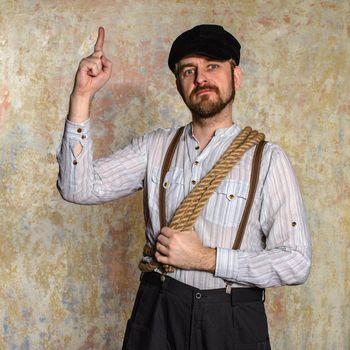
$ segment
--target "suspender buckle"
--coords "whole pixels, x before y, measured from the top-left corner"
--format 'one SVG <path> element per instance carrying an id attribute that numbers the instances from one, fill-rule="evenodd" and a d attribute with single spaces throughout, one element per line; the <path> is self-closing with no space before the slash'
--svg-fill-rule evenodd
<path id="1" fill-rule="evenodd" d="M 231 294 L 232 290 L 232 283 L 226 282 L 226 294 Z"/>

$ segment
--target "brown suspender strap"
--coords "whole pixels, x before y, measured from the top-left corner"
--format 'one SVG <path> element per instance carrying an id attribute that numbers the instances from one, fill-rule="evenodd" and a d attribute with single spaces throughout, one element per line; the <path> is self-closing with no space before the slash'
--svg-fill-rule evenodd
<path id="1" fill-rule="evenodd" d="M 177 146 L 184 129 L 184 126 L 181 126 L 176 132 L 167 150 L 163 161 L 160 178 L 159 187 L 159 212 L 160 228 L 166 226 L 166 220 L 165 197 L 166 190 L 164 182 L 165 176 L 169 169 Z M 154 270 L 161 265 L 153 259 L 152 261 L 148 262 L 141 260 L 139 264 L 139 267 L 142 272 L 149 272 Z M 155 251 L 154 247 L 149 247 L 146 243 L 143 249 L 143 256 L 154 256 Z"/>
<path id="2" fill-rule="evenodd" d="M 241 244 L 243 240 L 243 238 L 251 209 L 254 199 L 259 177 L 261 163 L 263 150 L 266 143 L 266 141 L 262 141 L 257 144 L 254 153 L 252 163 L 252 168 L 250 178 L 250 184 L 248 196 L 247 200 L 237 232 L 236 237 L 232 249 L 236 250 L 240 249 Z M 231 294 L 231 290 L 233 282 L 224 279 L 226 286 L 226 293 Z"/>
<path id="3" fill-rule="evenodd" d="M 266 141 L 262 141 L 256 146 L 255 150 L 252 163 L 252 167 L 250 179 L 250 184 L 248 196 L 246 204 L 244 210 L 232 249 L 238 250 L 240 248 L 251 209 L 254 199 L 259 177 L 261 163 L 263 150 L 266 143 Z"/>
<path id="4" fill-rule="evenodd" d="M 178 143 L 185 127 L 183 126 L 178 129 L 169 146 L 165 155 L 161 172 L 159 187 L 159 211 L 160 225 L 160 229 L 167 225 L 166 224 L 165 200 L 165 192 L 164 182 L 165 176 L 169 169 Z"/>

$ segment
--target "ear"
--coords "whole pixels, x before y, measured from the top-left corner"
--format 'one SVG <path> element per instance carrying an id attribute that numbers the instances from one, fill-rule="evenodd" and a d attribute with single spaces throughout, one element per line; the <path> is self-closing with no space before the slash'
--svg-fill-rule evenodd
<path id="1" fill-rule="evenodd" d="M 240 88 L 242 79 L 242 72 L 239 66 L 236 66 L 234 69 L 234 79 L 235 89 L 238 90 Z"/>
<path id="2" fill-rule="evenodd" d="M 176 84 L 177 90 L 182 97 L 182 91 L 181 84 L 178 77 L 177 79 L 176 77 Z"/>

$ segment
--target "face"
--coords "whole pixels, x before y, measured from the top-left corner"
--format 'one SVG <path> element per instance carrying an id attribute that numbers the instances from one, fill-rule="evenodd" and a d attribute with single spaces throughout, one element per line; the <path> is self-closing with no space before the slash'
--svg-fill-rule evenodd
<path id="1" fill-rule="evenodd" d="M 189 56 L 180 60 L 177 64 L 177 83 L 178 89 L 185 103 L 195 117 L 204 118 L 210 118 L 218 114 L 226 108 L 231 108 L 235 94 L 235 84 L 234 71 L 238 68 L 234 69 L 230 61 L 213 60 L 202 56 Z"/>

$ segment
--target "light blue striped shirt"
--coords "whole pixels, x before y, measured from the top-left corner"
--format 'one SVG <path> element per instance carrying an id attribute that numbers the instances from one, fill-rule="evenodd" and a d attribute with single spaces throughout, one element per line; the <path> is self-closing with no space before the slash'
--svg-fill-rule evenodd
<path id="1" fill-rule="evenodd" d="M 194 228 L 204 246 L 217 248 L 216 269 L 214 274 L 208 272 L 177 269 L 171 276 L 180 281 L 201 289 L 223 288 L 225 284 L 223 278 L 233 281 L 233 287 L 257 286 L 262 288 L 274 286 L 299 284 L 304 282 L 309 274 L 311 262 L 311 245 L 304 208 L 298 184 L 290 162 L 284 152 L 275 144 L 267 143 L 264 150 L 260 175 L 256 194 L 240 250 L 234 251 L 232 247 L 248 194 L 252 159 L 254 148 L 247 152 L 220 185 L 210 199 L 197 220 Z M 87 204 L 103 203 L 125 196 L 143 188 L 144 194 L 146 238 L 149 245 L 154 246 L 160 230 L 158 201 L 160 174 L 164 155 L 177 129 L 160 129 L 138 138 L 133 139 L 130 144 L 108 157 L 96 160 L 92 159 L 92 142 L 90 134 L 90 120 L 80 124 L 67 121 L 61 147 L 58 156 L 59 167 L 58 188 L 63 198 L 74 203 Z M 167 183 L 166 202 L 166 214 L 167 222 L 171 221 L 176 209 L 191 190 L 212 168 L 241 129 L 235 124 L 229 128 L 218 129 L 208 145 L 200 152 L 197 141 L 192 134 L 192 126 L 188 123 L 175 152 L 171 167 L 165 177 Z M 75 156 L 73 150 L 79 142 L 83 148 L 79 155 Z"/>

